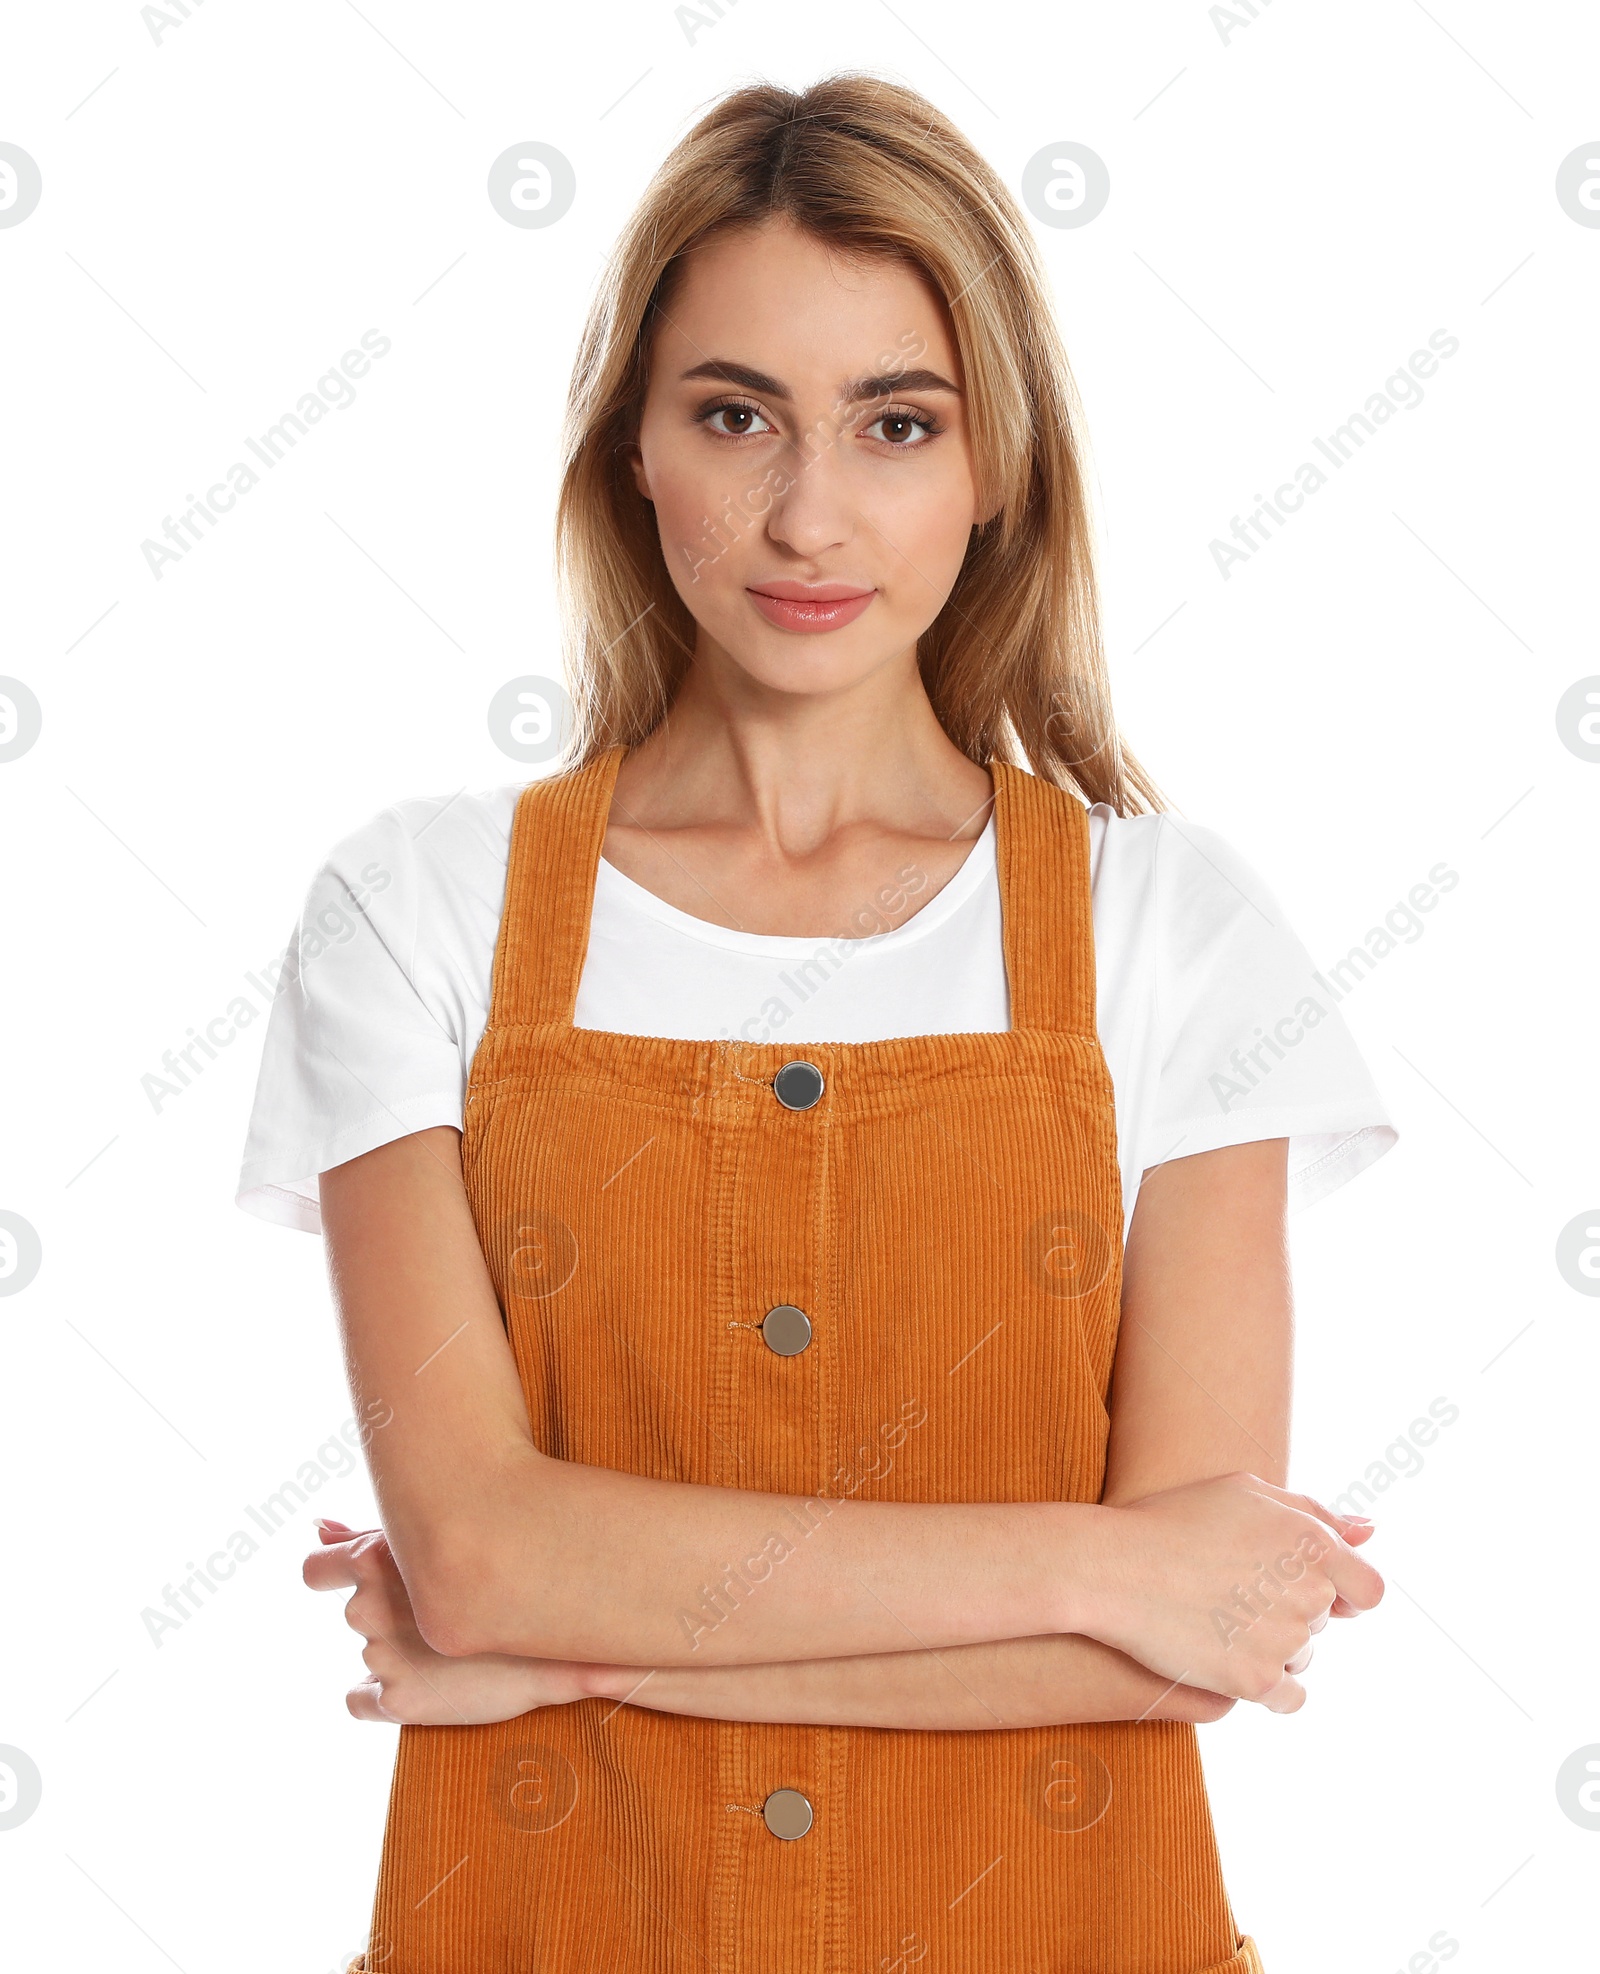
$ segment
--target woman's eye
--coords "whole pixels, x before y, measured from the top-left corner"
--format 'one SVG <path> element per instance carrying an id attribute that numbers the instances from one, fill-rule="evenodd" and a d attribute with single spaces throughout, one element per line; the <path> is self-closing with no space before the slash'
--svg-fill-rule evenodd
<path id="1" fill-rule="evenodd" d="M 907 410 L 893 410 L 879 415 L 872 423 L 890 428 L 883 441 L 896 449 L 918 449 L 927 443 L 941 428 L 934 419 Z M 910 441 L 908 435 L 911 428 L 921 428 L 925 437 Z M 865 428 L 869 433 L 873 430 L 870 424 Z"/>
<path id="2" fill-rule="evenodd" d="M 723 403 L 711 407 L 701 414 L 701 420 L 719 437 L 741 437 L 753 434 L 754 426 L 750 421 L 759 420 L 764 427 L 766 422 L 760 412 L 753 406 L 740 403 Z M 724 417 L 736 421 L 731 428 L 721 426 L 715 422 Z"/>

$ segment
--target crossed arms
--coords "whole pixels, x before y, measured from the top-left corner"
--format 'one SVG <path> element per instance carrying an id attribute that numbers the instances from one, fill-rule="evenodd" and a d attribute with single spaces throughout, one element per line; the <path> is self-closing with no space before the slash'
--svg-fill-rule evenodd
<path id="1" fill-rule="evenodd" d="M 1100 1503 L 832 1503 L 824 1540 L 806 1543 L 739 1608 L 739 1619 L 687 1640 L 674 1616 L 684 1587 L 718 1574 L 721 1559 L 758 1550 L 786 1497 L 652 1479 L 545 1457 L 533 1444 L 522 1390 L 461 1179 L 459 1132 L 434 1126 L 323 1173 L 320 1189 L 330 1268 L 357 1414 L 386 1420 L 367 1446 L 382 1531 L 327 1530 L 304 1575 L 315 1588 L 354 1587 L 346 1618 L 367 1637 L 368 1677 L 350 1694 L 351 1711 L 373 1719 L 504 1719 L 538 1705 L 596 1695 L 664 1711 L 732 1719 L 963 1729 L 1138 1718 L 1217 1720 L 1241 1697 L 1293 1712 L 1314 1630 L 1378 1602 L 1383 1581 L 1351 1547 L 1368 1533 L 1286 1487 L 1293 1311 L 1284 1230 L 1286 1140 L 1267 1140 L 1166 1162 L 1144 1178 L 1127 1244 L 1105 1489 Z M 1269 1555 L 1276 1592 L 1247 1600 L 1237 1622 L 1218 1622 Z"/>

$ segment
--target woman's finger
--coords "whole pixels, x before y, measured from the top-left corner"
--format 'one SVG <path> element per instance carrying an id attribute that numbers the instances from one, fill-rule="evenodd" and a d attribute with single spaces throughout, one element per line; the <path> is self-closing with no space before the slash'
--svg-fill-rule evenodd
<path id="1" fill-rule="evenodd" d="M 1317 1558 L 1323 1563 L 1326 1574 L 1332 1578 L 1347 1616 L 1368 1610 L 1379 1604 L 1386 1588 L 1380 1573 L 1357 1554 L 1352 1545 L 1365 1539 L 1372 1531 L 1372 1524 L 1361 1518 L 1346 1516 L 1309 1495 L 1282 1488 L 1255 1478 L 1260 1490 L 1324 1523 L 1333 1532 L 1334 1544 L 1331 1554 Z"/>
<path id="2" fill-rule="evenodd" d="M 381 1707 L 381 1684 L 375 1680 L 363 1682 L 349 1689 L 346 1696 L 347 1709 L 355 1719 L 385 1723 L 391 1722 L 391 1717 Z"/>
<path id="3" fill-rule="evenodd" d="M 360 1535 L 377 1534 L 382 1532 L 378 1529 L 358 1530 L 331 1518 L 324 1517 L 318 1519 L 316 1526 L 321 1540 L 326 1543 L 352 1539 Z"/>
<path id="4" fill-rule="evenodd" d="M 355 1562 L 350 1542 L 339 1542 L 323 1550 L 311 1552 L 306 1558 L 302 1570 L 302 1578 L 307 1587 L 318 1591 L 357 1586 L 364 1581 L 364 1574 Z"/>
<path id="5" fill-rule="evenodd" d="M 1279 1713 L 1290 1713 L 1298 1711 L 1304 1704 L 1307 1696 L 1304 1687 L 1286 1671 L 1286 1675 L 1277 1687 L 1260 1702 L 1267 1710 Z"/>
<path id="6" fill-rule="evenodd" d="M 406 1612 L 396 1609 L 390 1600 L 379 1591 L 369 1589 L 357 1593 L 346 1602 L 344 1613 L 346 1624 L 365 1639 L 385 1641 L 398 1651 L 402 1645 L 411 1643 L 415 1636 Z"/>

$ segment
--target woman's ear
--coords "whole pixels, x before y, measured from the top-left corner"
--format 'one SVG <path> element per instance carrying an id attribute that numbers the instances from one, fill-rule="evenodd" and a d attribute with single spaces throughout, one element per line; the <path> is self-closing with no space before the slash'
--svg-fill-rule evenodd
<path id="1" fill-rule="evenodd" d="M 1000 513 L 1004 505 L 1003 495 L 997 495 L 994 499 L 985 506 L 981 503 L 973 524 L 975 528 L 985 526 Z"/>
<path id="2" fill-rule="evenodd" d="M 644 500 L 653 504 L 639 446 L 635 442 L 626 444 L 621 449 L 626 457 L 639 493 Z"/>

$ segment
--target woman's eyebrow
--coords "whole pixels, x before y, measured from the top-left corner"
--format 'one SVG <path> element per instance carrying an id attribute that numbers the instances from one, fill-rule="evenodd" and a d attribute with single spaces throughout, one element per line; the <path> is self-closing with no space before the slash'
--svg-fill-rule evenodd
<path id="1" fill-rule="evenodd" d="M 892 373 L 864 376 L 847 385 L 837 402 L 847 404 L 891 396 L 898 392 L 919 391 L 943 391 L 960 396 L 958 387 L 936 372 L 924 368 Z M 710 359 L 682 373 L 681 381 L 712 380 L 735 384 L 762 395 L 787 403 L 792 401 L 792 392 L 779 381 L 753 368 L 730 360 Z"/>

